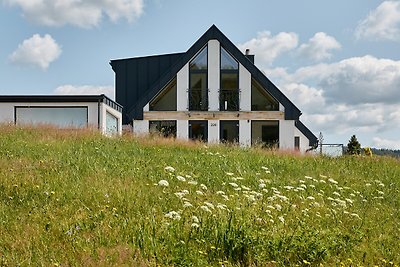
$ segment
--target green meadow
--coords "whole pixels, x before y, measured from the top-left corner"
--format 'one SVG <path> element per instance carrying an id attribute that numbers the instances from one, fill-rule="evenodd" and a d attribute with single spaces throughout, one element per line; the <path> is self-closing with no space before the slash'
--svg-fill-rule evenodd
<path id="1" fill-rule="evenodd" d="M 400 161 L 393 158 L 352 156 L 333 158 L 231 146 L 201 144 L 154 137 L 140 138 L 128 135 L 111 139 L 89 130 L 58 130 L 47 127 L 39 128 L 24 128 L 2 125 L 0 129 L 0 266 L 286 266 L 400 266 Z"/>

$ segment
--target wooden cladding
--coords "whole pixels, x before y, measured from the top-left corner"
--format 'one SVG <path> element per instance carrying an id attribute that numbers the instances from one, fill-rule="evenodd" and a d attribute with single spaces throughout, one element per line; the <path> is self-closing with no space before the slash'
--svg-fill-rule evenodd
<path id="1" fill-rule="evenodd" d="M 204 112 L 200 111 L 145 111 L 143 119 L 146 120 L 284 120 L 284 112 L 280 111 L 235 111 L 231 112 L 223 111 L 208 111 Z"/>

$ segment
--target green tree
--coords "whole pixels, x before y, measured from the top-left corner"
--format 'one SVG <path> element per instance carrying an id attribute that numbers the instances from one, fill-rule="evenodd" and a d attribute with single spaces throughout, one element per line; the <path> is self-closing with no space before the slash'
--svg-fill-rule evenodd
<path id="1" fill-rule="evenodd" d="M 361 152 L 361 145 L 358 141 L 355 135 L 352 135 L 347 146 L 347 153 L 351 155 L 359 155 Z"/>

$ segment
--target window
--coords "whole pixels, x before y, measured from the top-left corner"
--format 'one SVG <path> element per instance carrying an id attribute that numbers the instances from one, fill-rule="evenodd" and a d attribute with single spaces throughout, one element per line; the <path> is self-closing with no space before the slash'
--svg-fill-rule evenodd
<path id="1" fill-rule="evenodd" d="M 149 132 L 153 134 L 158 134 L 164 137 L 176 137 L 176 133 L 177 129 L 176 125 L 176 121 L 150 121 L 149 124 Z"/>
<path id="2" fill-rule="evenodd" d="M 251 93 L 251 110 L 254 111 L 279 111 L 279 103 L 256 81 L 252 78 Z"/>
<path id="3" fill-rule="evenodd" d="M 252 144 L 260 144 L 264 147 L 275 148 L 279 147 L 279 121 L 252 121 L 251 132 Z"/>
<path id="4" fill-rule="evenodd" d="M 176 78 L 174 78 L 157 96 L 150 101 L 150 105 L 149 110 L 152 111 L 176 111 L 177 107 L 177 85 Z"/>
<path id="5" fill-rule="evenodd" d="M 203 111 L 208 110 L 208 86 L 207 82 L 208 76 L 208 71 L 207 58 L 208 54 L 207 50 L 207 46 L 200 51 L 190 63 L 189 76 L 190 74 L 189 87 L 189 110 L 195 110 L 199 111 L 199 110 Z"/>
<path id="6" fill-rule="evenodd" d="M 106 128 L 105 130 L 106 134 L 110 135 L 117 134 L 118 132 L 118 118 L 111 114 L 110 112 L 106 111 Z"/>
<path id="7" fill-rule="evenodd" d="M 224 121 L 220 121 L 220 138 L 221 142 L 226 143 L 238 143 L 239 141 L 239 121 L 235 120 L 232 121 L 228 120 L 222 120 Z"/>
<path id="8" fill-rule="evenodd" d="M 239 111 L 239 65 L 237 61 L 221 46 L 220 53 L 220 62 L 221 66 L 220 75 L 220 92 L 219 96 L 220 100 L 220 111 Z"/>
<path id="9" fill-rule="evenodd" d="M 295 136 L 294 139 L 294 145 L 296 150 L 299 150 L 300 148 L 300 137 L 299 136 Z"/>
<path id="10" fill-rule="evenodd" d="M 52 107 L 40 106 L 35 106 L 33 107 L 15 107 L 15 123 L 20 124 L 50 124 L 59 127 L 86 127 L 88 124 L 88 107 L 68 107 L 56 106 Z"/>
<path id="11" fill-rule="evenodd" d="M 202 141 L 207 142 L 208 138 L 208 123 L 205 119 L 204 121 L 189 121 L 189 138 L 194 140 L 198 140 Z"/>

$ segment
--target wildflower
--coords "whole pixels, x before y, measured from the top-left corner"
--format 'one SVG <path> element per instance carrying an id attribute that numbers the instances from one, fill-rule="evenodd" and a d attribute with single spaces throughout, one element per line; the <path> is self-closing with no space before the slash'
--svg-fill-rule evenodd
<path id="1" fill-rule="evenodd" d="M 195 192 L 199 195 L 204 195 L 204 193 L 202 191 L 198 190 Z"/>
<path id="2" fill-rule="evenodd" d="M 277 204 L 275 206 L 278 211 L 281 211 L 282 207 L 281 205 Z"/>
<path id="3" fill-rule="evenodd" d="M 312 185 L 308 185 L 310 186 L 308 187 L 315 188 L 315 185 L 311 184 Z"/>
<path id="4" fill-rule="evenodd" d="M 193 207 L 193 206 L 190 202 L 186 201 L 185 201 L 183 205 L 184 208 Z"/>
<path id="5" fill-rule="evenodd" d="M 193 215 L 192 217 L 192 221 L 195 223 L 199 223 L 199 220 L 197 216 Z"/>
<path id="6" fill-rule="evenodd" d="M 283 224 L 285 221 L 285 220 L 283 216 L 279 216 L 278 218 Z"/>
<path id="7" fill-rule="evenodd" d="M 208 208 L 210 207 L 204 205 L 199 207 L 201 208 L 201 209 L 207 212 L 212 213 L 212 211 Z"/>
<path id="8" fill-rule="evenodd" d="M 326 183 L 326 181 L 324 180 L 319 180 L 320 183 Z"/>
<path id="9" fill-rule="evenodd" d="M 267 167 L 263 166 L 261 168 L 266 171 L 269 170 Z"/>
<path id="10" fill-rule="evenodd" d="M 378 194 L 384 195 L 384 192 L 382 191 L 377 190 Z"/>
<path id="11" fill-rule="evenodd" d="M 188 184 L 193 185 L 197 185 L 198 184 L 197 181 L 192 180 L 188 182 Z"/>
<path id="12" fill-rule="evenodd" d="M 217 191 L 216 194 L 219 195 L 225 195 L 225 192 L 221 191 Z"/>
<path id="13" fill-rule="evenodd" d="M 349 215 L 351 215 L 351 216 L 356 218 L 361 219 L 359 215 L 357 213 L 353 213 Z"/>
<path id="14" fill-rule="evenodd" d="M 332 193 L 332 194 L 337 196 L 340 197 L 340 193 L 339 193 L 335 191 L 335 192 Z"/>
<path id="15" fill-rule="evenodd" d="M 224 204 L 218 203 L 217 206 L 218 209 L 225 210 L 227 209 L 227 206 Z"/>
<path id="16" fill-rule="evenodd" d="M 166 212 L 165 217 L 168 218 L 175 220 L 180 220 L 181 218 L 180 214 L 178 212 L 174 211 L 171 211 L 167 213 Z"/>
<path id="17" fill-rule="evenodd" d="M 347 198 L 345 199 L 348 203 L 353 204 L 353 201 L 351 199 Z"/>
<path id="18" fill-rule="evenodd" d="M 214 205 L 212 203 L 208 202 L 204 202 L 205 205 L 212 209 L 214 209 Z"/>
<path id="19" fill-rule="evenodd" d="M 200 186 L 202 190 L 207 191 L 207 189 L 208 189 L 206 185 L 202 184 Z"/>
<path id="20" fill-rule="evenodd" d="M 260 183 L 259 186 L 259 188 L 263 188 L 267 186 L 266 185 L 265 183 Z"/>
<path id="21" fill-rule="evenodd" d="M 178 175 L 176 176 L 177 180 L 184 182 L 186 181 L 186 178 L 182 176 Z"/>
<path id="22" fill-rule="evenodd" d="M 242 189 L 249 191 L 252 190 L 250 188 L 243 185 L 242 186 L 241 185 Z"/>
<path id="23" fill-rule="evenodd" d="M 199 224 L 195 223 L 192 223 L 191 226 L 193 228 L 199 228 Z"/>
<path id="24" fill-rule="evenodd" d="M 290 190 L 294 189 L 294 187 L 292 186 L 284 186 L 285 189 Z"/>
<path id="25" fill-rule="evenodd" d="M 368 187 L 372 185 L 370 183 L 366 183 L 366 184 L 364 185 Z"/>
<path id="26" fill-rule="evenodd" d="M 304 178 L 311 180 L 314 179 L 312 177 L 308 176 L 304 176 Z"/>
<path id="27" fill-rule="evenodd" d="M 329 182 L 334 184 L 338 184 L 338 182 L 331 178 L 328 179 Z"/>
<path id="28" fill-rule="evenodd" d="M 307 199 L 310 200 L 315 200 L 315 198 L 311 196 L 308 196 Z"/>
<path id="29" fill-rule="evenodd" d="M 238 187 L 239 186 L 235 183 L 231 182 L 229 184 L 234 187 Z"/>
<path id="30" fill-rule="evenodd" d="M 158 183 L 159 187 L 160 186 L 168 187 L 169 186 L 169 182 L 165 180 L 160 180 Z"/>
<path id="31" fill-rule="evenodd" d="M 379 183 L 378 186 L 384 187 L 385 185 L 383 183 Z"/>
<path id="32" fill-rule="evenodd" d="M 233 174 L 235 173 L 227 172 L 226 171 L 226 175 L 231 176 L 235 175 Z"/>
<path id="33" fill-rule="evenodd" d="M 163 169 L 170 172 L 174 172 L 175 170 L 176 169 L 170 166 L 167 166 Z"/>

